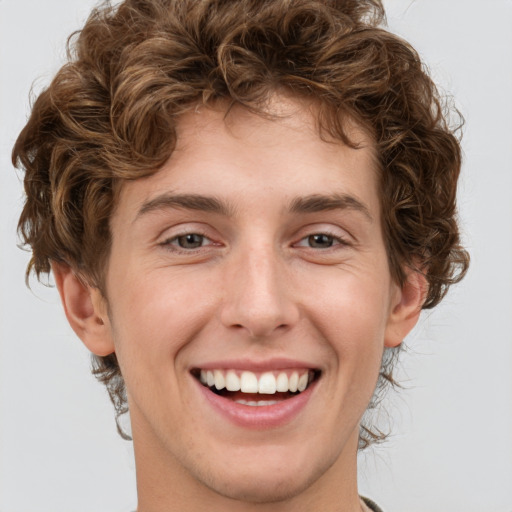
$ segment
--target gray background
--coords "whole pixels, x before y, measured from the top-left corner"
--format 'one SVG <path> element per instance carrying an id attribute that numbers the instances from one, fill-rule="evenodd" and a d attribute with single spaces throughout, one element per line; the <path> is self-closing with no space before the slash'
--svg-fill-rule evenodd
<path id="1" fill-rule="evenodd" d="M 411 41 L 428 64 L 437 82 L 454 96 L 467 121 L 463 143 L 465 158 L 459 201 L 464 240 L 472 255 L 472 268 L 465 281 L 452 291 L 440 308 L 423 316 L 417 329 L 409 338 L 399 374 L 406 388 L 390 397 L 387 409 L 392 419 L 394 436 L 384 446 L 368 451 L 360 459 L 360 485 L 362 492 L 374 498 L 387 512 L 512 512 L 512 68 L 512 0 L 386 0 L 390 28 Z M 24 286 L 24 270 L 29 256 L 16 248 L 15 226 L 22 202 L 22 184 L 10 165 L 9 155 L 15 138 L 28 114 L 28 96 L 32 83 L 36 92 L 46 85 L 63 60 L 65 38 L 82 24 L 94 2 L 90 0 L 0 0 L 0 441 L 0 512 L 126 512 L 135 508 L 135 476 L 130 444 L 118 438 L 106 392 L 89 374 L 89 356 L 66 323 L 55 291 L 34 283 L 31 292 Z"/>

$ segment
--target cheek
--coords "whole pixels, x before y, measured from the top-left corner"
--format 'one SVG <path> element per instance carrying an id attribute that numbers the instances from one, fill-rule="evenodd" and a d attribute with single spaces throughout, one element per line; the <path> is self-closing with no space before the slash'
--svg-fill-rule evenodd
<path id="1" fill-rule="evenodd" d="M 369 274 L 361 276 L 350 272 L 340 271 L 315 282 L 315 286 L 305 285 L 304 295 L 320 324 L 342 338 L 346 338 L 343 333 L 350 333 L 354 344 L 362 338 L 368 338 L 368 343 L 375 337 L 379 338 L 383 336 L 388 317 L 390 302 L 389 279 Z"/>
<path id="2" fill-rule="evenodd" d="M 154 359 L 155 364 L 163 357 L 173 356 L 202 328 L 212 314 L 212 306 L 215 301 L 211 283 L 207 282 L 187 269 L 172 272 L 168 269 L 157 269 L 150 272 L 137 274 L 126 272 L 125 276 L 115 276 L 118 280 L 111 289 L 121 291 L 111 298 L 111 314 L 114 326 L 116 342 L 116 351 L 121 356 L 130 353 L 130 357 L 136 357 L 142 359 Z"/>
<path id="3" fill-rule="evenodd" d="M 370 393 L 380 368 L 389 309 L 389 281 L 384 273 L 384 277 L 369 273 L 364 275 L 340 271 L 316 282 L 316 286 L 304 286 L 305 307 L 313 334 L 320 338 L 325 349 L 331 352 L 331 361 L 335 366 L 334 370 L 345 383 L 342 387 L 363 386 L 366 394 Z"/>

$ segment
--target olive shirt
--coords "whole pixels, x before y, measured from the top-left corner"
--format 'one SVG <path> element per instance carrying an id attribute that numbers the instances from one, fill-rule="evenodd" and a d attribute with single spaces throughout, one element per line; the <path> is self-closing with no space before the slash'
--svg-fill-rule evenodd
<path id="1" fill-rule="evenodd" d="M 363 497 L 361 497 L 365 504 L 374 512 L 383 512 L 381 508 L 375 503 L 371 500 L 367 498 Z"/>

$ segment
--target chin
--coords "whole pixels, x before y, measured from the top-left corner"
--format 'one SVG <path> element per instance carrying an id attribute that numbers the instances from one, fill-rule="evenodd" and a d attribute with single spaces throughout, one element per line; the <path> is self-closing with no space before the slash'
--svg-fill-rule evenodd
<path id="1" fill-rule="evenodd" d="M 220 495 L 233 500 L 251 503 L 276 503 L 292 499 L 301 494 L 314 484 L 329 468 L 333 462 L 326 457 L 317 467 L 305 462 L 293 467 L 285 462 L 278 465 L 273 460 L 266 463 L 263 457 L 258 459 L 257 464 L 253 465 L 240 463 L 231 465 L 230 469 L 222 474 L 218 471 L 210 472 L 202 478 L 204 485 Z"/>
<path id="2" fill-rule="evenodd" d="M 223 496 L 232 500 L 258 504 L 269 503 L 277 503 L 291 499 L 299 495 L 307 489 L 317 479 L 313 477 L 307 478 L 299 478 L 295 475 L 285 478 L 272 475 L 267 475 L 250 479 L 246 477 L 228 481 L 230 482 L 220 481 L 216 478 L 206 484 L 210 487 L 210 489 Z"/>

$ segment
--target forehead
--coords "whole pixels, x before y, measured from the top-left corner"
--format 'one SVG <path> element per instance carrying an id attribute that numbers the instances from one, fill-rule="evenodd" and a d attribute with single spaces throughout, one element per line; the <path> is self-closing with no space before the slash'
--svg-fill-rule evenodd
<path id="1" fill-rule="evenodd" d="M 376 147 L 372 138 L 359 124 L 347 115 L 341 115 L 341 121 L 326 121 L 317 102 L 284 95 L 276 94 L 255 112 L 237 104 L 232 105 L 222 101 L 210 106 L 199 106 L 181 116 L 177 124 L 177 144 L 173 158 L 179 157 L 179 152 L 196 151 L 199 145 L 208 150 L 210 142 L 215 148 L 220 144 L 225 147 L 237 145 L 239 149 L 242 145 L 247 152 L 255 153 L 286 148 L 296 149 L 299 144 L 304 154 L 309 153 L 313 157 L 324 159 L 338 157 L 341 151 L 346 159 L 356 157 L 356 152 L 340 140 L 342 136 L 335 136 L 331 134 L 333 126 L 337 124 L 353 145 L 362 149 L 358 157 L 366 156 L 370 159 L 375 159 L 370 165 L 376 162 Z M 291 161 L 297 152 L 288 151 L 287 156 Z"/>
<path id="2" fill-rule="evenodd" d="M 264 203 L 271 197 L 289 205 L 297 197 L 315 194 L 350 194 L 368 203 L 368 209 L 376 210 L 378 201 L 376 171 L 375 145 L 368 135 L 355 123 L 347 118 L 344 130 L 357 148 L 350 147 L 337 140 L 326 140 L 320 136 L 317 111 L 311 103 L 284 97 L 275 97 L 268 105 L 263 115 L 253 113 L 241 106 L 228 107 L 225 103 L 210 107 L 200 106 L 182 115 L 177 123 L 177 144 L 169 160 L 152 176 L 123 184 L 119 206 L 130 205 L 134 210 L 166 191 L 176 194 L 224 195 L 233 204 L 254 200 Z"/>

